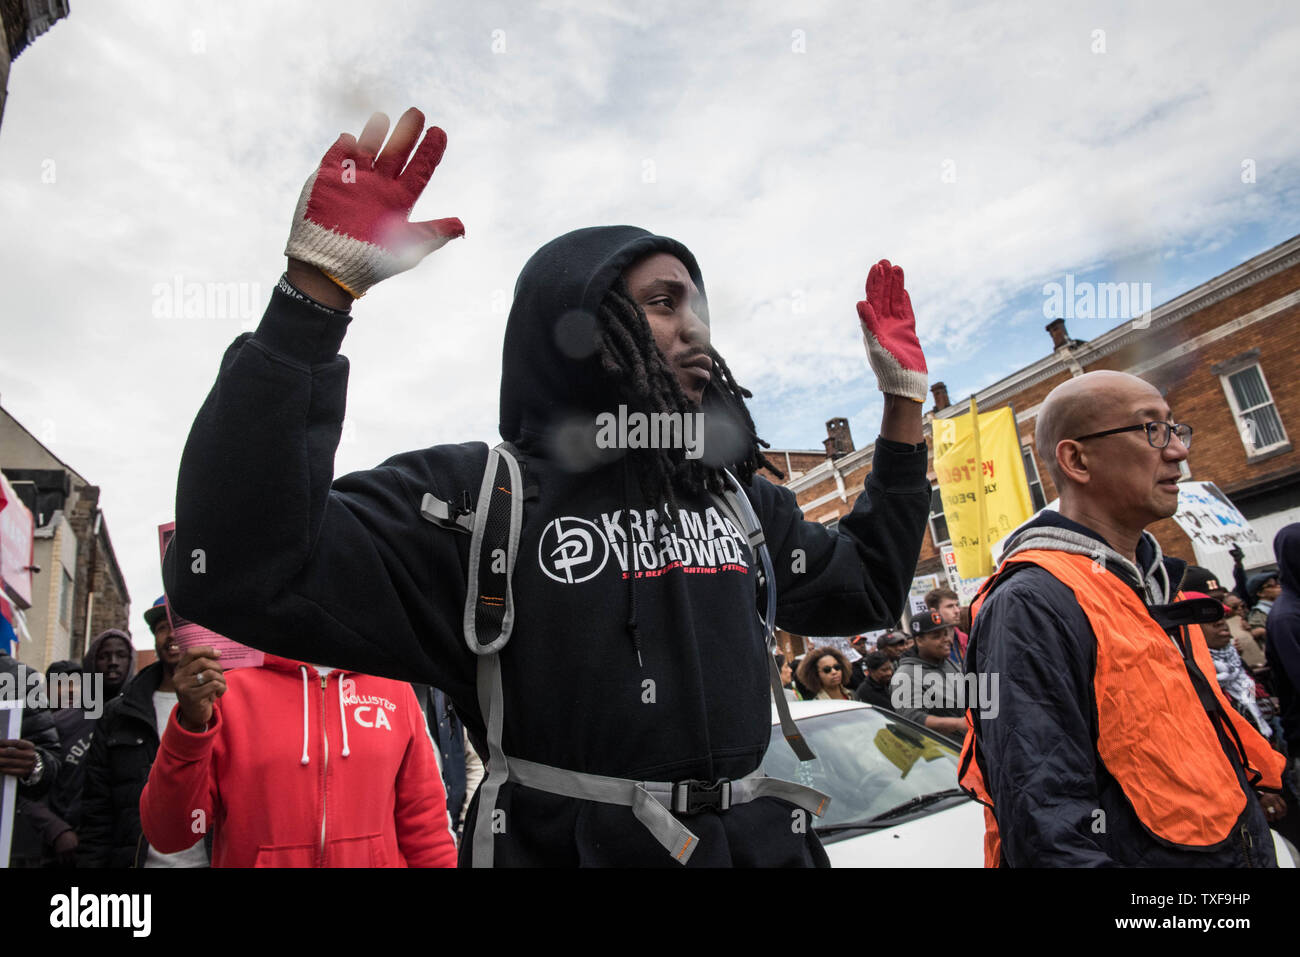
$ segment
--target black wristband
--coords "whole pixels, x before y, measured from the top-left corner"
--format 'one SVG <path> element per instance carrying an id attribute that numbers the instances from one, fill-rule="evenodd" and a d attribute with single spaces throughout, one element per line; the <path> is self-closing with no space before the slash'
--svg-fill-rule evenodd
<path id="1" fill-rule="evenodd" d="M 349 311 L 335 309 L 316 300 L 300 290 L 290 282 L 286 271 L 281 277 L 277 284 L 279 290 L 296 299 L 314 307 L 331 317 L 346 317 L 350 315 Z"/>

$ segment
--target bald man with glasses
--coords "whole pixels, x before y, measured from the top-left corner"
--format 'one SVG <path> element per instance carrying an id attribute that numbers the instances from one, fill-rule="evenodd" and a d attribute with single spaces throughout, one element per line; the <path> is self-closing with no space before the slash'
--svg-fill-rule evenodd
<path id="1" fill-rule="evenodd" d="M 1268 824 L 1286 813 L 1280 794 L 1282 759 L 1222 695 L 1199 624 L 1223 615 L 1213 600 L 1178 601 L 1185 562 L 1165 556 L 1146 526 L 1176 513 L 1181 463 L 1187 459 L 1193 429 L 1177 422 L 1161 393 L 1139 377 L 1100 370 L 1071 379 L 1050 392 L 1038 412 L 1036 443 L 1060 494 L 1059 512 L 1044 511 L 1007 537 L 999 569 L 977 596 L 965 669 L 998 697 L 966 712 L 971 729 L 962 756 L 961 783 L 986 806 L 986 865 L 991 866 L 1277 866 Z"/>

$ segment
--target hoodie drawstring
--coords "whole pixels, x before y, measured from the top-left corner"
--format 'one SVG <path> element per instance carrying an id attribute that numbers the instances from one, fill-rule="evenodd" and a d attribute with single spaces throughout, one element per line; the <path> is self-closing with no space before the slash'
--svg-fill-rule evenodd
<path id="1" fill-rule="evenodd" d="M 303 681 L 303 751 L 301 761 L 302 765 L 309 765 L 308 743 L 309 739 L 309 683 L 306 665 L 299 665 Z M 348 757 L 350 753 L 342 684 L 343 672 L 340 670 L 337 685 L 339 704 L 340 723 L 343 740 L 342 757 Z"/>
<path id="2" fill-rule="evenodd" d="M 644 668 L 641 652 L 641 642 L 636 617 L 635 561 L 628 560 L 629 615 L 625 626 L 633 641 L 639 667 Z M 624 511 L 627 515 L 628 523 L 627 538 L 629 559 L 633 554 L 634 544 L 630 518 L 631 502 L 634 497 L 630 492 L 631 474 L 629 459 L 625 456 L 623 460 L 624 486 Z"/>
<path id="3" fill-rule="evenodd" d="M 305 766 L 309 764 L 308 747 L 309 716 L 308 683 L 307 671 L 305 665 L 300 665 L 303 682 L 303 751 L 300 763 Z"/>
<path id="4" fill-rule="evenodd" d="M 339 710 L 343 741 L 342 757 L 348 757 L 350 753 L 348 742 L 348 732 L 344 707 L 344 699 L 342 686 L 343 682 L 343 677 L 341 671 L 337 682 L 339 705 Z"/>

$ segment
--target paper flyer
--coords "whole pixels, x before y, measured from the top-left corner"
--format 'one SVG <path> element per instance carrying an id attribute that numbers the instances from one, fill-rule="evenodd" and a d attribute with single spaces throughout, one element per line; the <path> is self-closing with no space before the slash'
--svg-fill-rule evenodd
<path id="1" fill-rule="evenodd" d="M 165 605 L 174 640 L 180 648 L 187 649 L 191 647 L 208 645 L 220 650 L 221 667 L 225 671 L 243 667 L 260 667 L 265 657 L 262 652 L 218 634 L 179 615 L 167 601 Z M 175 522 L 159 525 L 160 562 L 165 555 L 167 547 L 175 532 Z"/>

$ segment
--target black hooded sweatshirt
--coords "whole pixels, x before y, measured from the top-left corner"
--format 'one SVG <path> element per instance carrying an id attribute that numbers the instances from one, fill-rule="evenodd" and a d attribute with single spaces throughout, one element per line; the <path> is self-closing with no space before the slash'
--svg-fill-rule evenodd
<path id="1" fill-rule="evenodd" d="M 1274 549 L 1279 568 L 1280 594 L 1269 613 L 1266 629 L 1266 654 L 1281 708 L 1281 719 L 1289 753 L 1293 758 L 1300 754 L 1300 523 L 1293 523 L 1282 528 L 1274 538 Z"/>
<path id="2" fill-rule="evenodd" d="M 680 495 L 675 530 L 663 521 L 664 506 L 645 503 L 626 459 L 574 472 L 556 435 L 560 424 L 618 408 L 616 385 L 601 369 L 599 357 L 573 347 L 574 312 L 594 316 L 607 290 L 630 264 L 657 250 L 677 255 L 703 290 L 696 261 L 680 243 L 629 226 L 580 229 L 544 246 L 521 273 L 505 336 L 499 431 L 521 451 L 527 497 L 513 588 L 518 620 L 501 660 L 505 701 L 503 742 L 506 755 L 578 771 L 645 780 L 740 778 L 760 765 L 771 727 L 766 651 L 755 605 L 754 561 L 744 536 L 725 521 L 711 498 Z M 257 331 L 236 339 L 188 437 L 179 474 L 176 534 L 163 571 L 169 599 L 182 614 L 228 636 L 275 654 L 441 687 L 452 699 L 472 738 L 481 744 L 485 730 L 475 690 L 475 659 L 463 637 L 469 537 L 421 519 L 424 493 L 455 502 L 477 495 L 487 454 L 484 444 L 443 445 L 398 455 L 376 468 L 330 480 L 343 417 L 348 364 L 338 352 L 349 317 L 315 305 L 282 280 Z M 835 531 L 804 521 L 791 492 L 756 477 L 745 490 L 762 523 L 776 568 L 779 626 L 802 634 L 853 634 L 896 621 L 914 569 L 929 508 L 925 448 L 880 439 L 865 493 Z M 498 865 L 675 864 L 626 808 L 557 797 L 507 783 L 497 799 L 505 829 L 495 841 Z M 815 838 L 791 826 L 791 805 L 768 798 L 688 821 L 701 840 L 690 866 L 817 864 L 826 860 Z M 463 848 L 472 847 L 473 807 Z"/>

